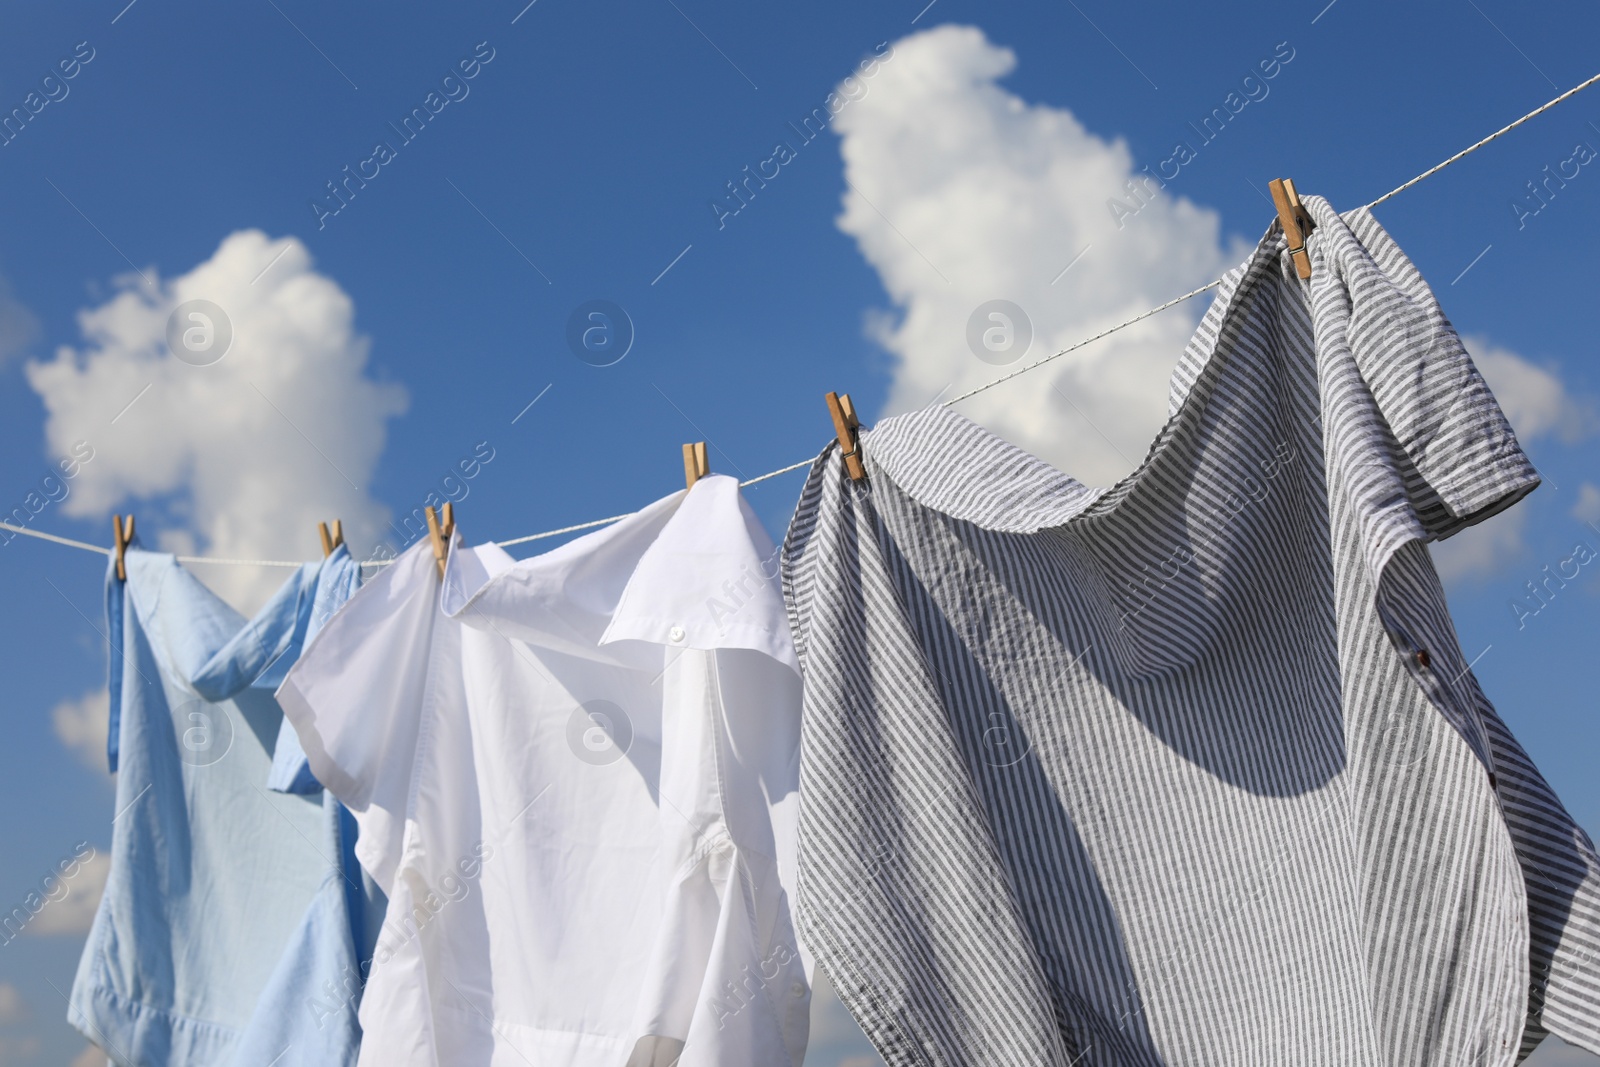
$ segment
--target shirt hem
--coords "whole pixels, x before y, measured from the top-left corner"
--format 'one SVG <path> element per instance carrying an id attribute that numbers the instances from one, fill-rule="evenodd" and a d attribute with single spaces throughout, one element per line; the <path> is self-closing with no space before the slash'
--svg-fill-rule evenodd
<path id="1" fill-rule="evenodd" d="M 168 1067 L 214 1067 L 226 1063 L 240 1037 L 239 1031 L 130 999 L 100 985 L 84 993 L 75 990 L 67 1021 L 106 1052 L 113 1063 L 160 1063 Z"/>

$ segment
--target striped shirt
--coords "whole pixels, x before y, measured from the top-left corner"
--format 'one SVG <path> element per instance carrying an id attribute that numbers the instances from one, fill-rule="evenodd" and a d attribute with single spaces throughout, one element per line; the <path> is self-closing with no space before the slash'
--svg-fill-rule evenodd
<path id="1" fill-rule="evenodd" d="M 1539 479 L 1424 280 L 1365 209 L 1343 216 L 1311 197 L 1313 278 L 1297 278 L 1277 226 L 1225 281 L 1173 375 L 1170 419 L 1137 471 L 1110 489 L 1091 489 L 941 407 L 887 419 L 861 438 L 869 478 L 851 483 L 834 445 L 813 466 L 785 543 L 784 587 L 805 677 L 799 911 L 802 934 L 888 1065 L 1493 1065 L 1517 1063 L 1549 1032 L 1600 1053 L 1600 868 L 1594 850 L 1484 697 L 1459 646 L 1427 546 L 1517 502 Z"/>

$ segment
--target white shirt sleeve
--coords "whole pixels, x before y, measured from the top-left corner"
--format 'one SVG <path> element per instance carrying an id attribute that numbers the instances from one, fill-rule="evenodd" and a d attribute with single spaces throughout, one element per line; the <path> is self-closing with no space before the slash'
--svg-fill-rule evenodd
<path id="1" fill-rule="evenodd" d="M 360 828 L 356 856 L 385 892 L 390 894 L 402 847 L 440 586 L 430 545 L 425 539 L 405 552 L 356 594 L 318 633 L 277 691 L 277 699 L 297 733 L 314 775 L 354 813 Z"/>
<path id="2" fill-rule="evenodd" d="M 642 1038 L 634 1059 L 642 1063 L 660 1041 L 681 1040 L 679 1067 L 719 1067 L 726 1064 L 799 1065 L 807 1043 L 810 960 L 796 937 L 790 914 L 793 906 L 801 691 L 772 545 L 730 477 L 714 476 L 698 480 L 634 569 L 600 644 L 643 642 L 662 646 L 666 664 L 657 678 L 661 693 L 661 750 L 659 771 L 660 865 L 666 876 L 659 929 L 645 971 L 635 1028 Z"/>
<path id="3" fill-rule="evenodd" d="M 797 788 L 800 681 L 786 665 L 741 648 L 712 651 L 686 650 L 671 659 L 663 674 L 664 712 L 660 786 L 662 859 L 669 870 L 660 931 L 647 972 L 639 1028 L 642 1035 L 685 1038 L 678 1067 L 723 1067 L 731 1064 L 800 1065 L 807 1045 L 810 959 L 800 947 L 791 919 L 792 899 L 784 883 L 784 866 L 793 867 L 793 807 L 784 802 Z"/>

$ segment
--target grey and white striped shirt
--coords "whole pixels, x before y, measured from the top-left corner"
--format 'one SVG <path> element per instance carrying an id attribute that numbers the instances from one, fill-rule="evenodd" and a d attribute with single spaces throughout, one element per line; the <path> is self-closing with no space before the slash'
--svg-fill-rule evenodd
<path id="1" fill-rule="evenodd" d="M 1110 490 L 1092 490 L 941 407 L 898 416 L 861 435 L 869 479 L 852 484 L 833 445 L 814 464 L 784 547 L 784 586 L 805 676 L 799 912 L 803 934 L 888 1065 L 1494 1065 L 1515 1063 L 1548 1032 L 1600 1053 L 1600 867 L 1593 849 L 1486 700 L 1462 655 L 1426 545 L 1512 505 L 1539 483 L 1503 415 L 1417 271 L 1365 209 L 1343 216 L 1311 197 L 1313 279 L 1296 278 L 1277 226 L 1225 281 L 1173 376 L 1171 419 L 1136 472 Z"/>

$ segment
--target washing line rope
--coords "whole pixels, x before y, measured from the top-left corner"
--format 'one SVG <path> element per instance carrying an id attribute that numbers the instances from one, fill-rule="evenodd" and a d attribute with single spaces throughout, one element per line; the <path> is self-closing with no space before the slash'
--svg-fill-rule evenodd
<path id="1" fill-rule="evenodd" d="M 1417 184 L 1553 107 L 1565 101 L 1586 88 L 1600 81 L 1600 72 L 1526 115 L 1512 122 L 1465 149 L 1461 151 L 1365 206 L 1369 210 Z"/>
<path id="2" fill-rule="evenodd" d="M 1218 279 L 1139 314 L 944 402 L 942 406 L 951 406 L 1070 353 L 1215 288 L 1222 282 Z M 1420 174 L 1366 205 L 1365 209 L 1374 208 L 1484 147 L 1493 141 L 1600 81 L 1598 73 L 1579 84 Z M 629 517 L 632 512 L 495 543 L 502 548 L 605 526 Z M 112 554 L 108 548 L 14 525 L 0 520 L 0 529 L 106 555 Z M 178 562 L 271 567 L 298 567 L 303 563 L 294 561 L 252 560 L 197 556 L 176 556 Z M 742 488 L 812 465 L 814 460 L 808 459 L 740 482 Z M 367 560 L 363 565 L 386 566 L 391 560 Z"/>
<path id="3" fill-rule="evenodd" d="M 112 550 L 105 547 L 71 539 L 40 531 L 36 531 L 23 527 L 0 521 L 0 528 L 16 533 L 34 537 L 72 547 L 110 555 Z"/>

